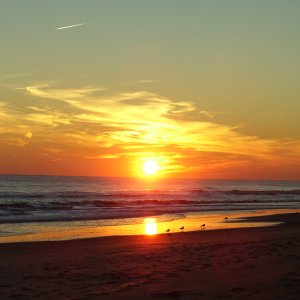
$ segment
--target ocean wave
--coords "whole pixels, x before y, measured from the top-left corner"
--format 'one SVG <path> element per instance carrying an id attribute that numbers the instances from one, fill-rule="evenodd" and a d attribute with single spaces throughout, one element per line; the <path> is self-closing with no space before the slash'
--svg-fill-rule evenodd
<path id="1" fill-rule="evenodd" d="M 226 207 L 234 205 L 259 205 L 266 204 L 270 205 L 287 204 L 283 199 L 263 198 L 265 199 L 249 199 L 245 200 L 237 199 L 229 199 L 219 198 L 221 199 L 182 200 L 184 199 L 162 200 L 155 199 L 145 200 L 117 200 L 119 201 L 93 200 L 64 201 L 55 201 L 44 203 L 33 203 L 31 204 L 23 202 L 9 203 L 0 203 L 0 209 L 5 210 L 5 209 L 10 210 L 71 210 L 101 208 L 113 209 L 124 208 L 134 209 L 155 207 L 165 209 L 175 207 L 189 207 L 191 208 L 196 207 L 200 208 L 206 206 L 222 206 Z M 288 203 L 293 203 L 300 204 L 300 199 L 293 199 L 293 201 L 289 200 Z"/>
<path id="2" fill-rule="evenodd" d="M 0 209 L 20 209 L 24 210 L 26 209 L 30 210 L 35 209 L 35 206 L 33 205 L 22 202 L 18 202 L 16 203 L 0 203 Z"/>
<path id="3" fill-rule="evenodd" d="M 166 198 L 177 197 L 187 198 L 191 196 L 198 196 L 229 195 L 258 195 L 269 196 L 292 195 L 300 195 L 300 190 L 297 189 L 293 190 L 241 190 L 237 189 L 229 190 L 216 190 L 210 191 L 202 189 L 195 189 L 191 190 L 174 191 L 172 194 L 170 191 L 156 190 L 155 191 L 151 190 L 130 192 L 78 192 L 71 191 L 61 192 L 28 193 L 16 192 L 0 192 L 0 200 L 15 199 L 85 199 L 91 199 L 95 200 L 102 199 L 117 199 L 115 200 L 124 199 L 134 199 L 154 197 L 157 198 Z M 170 199 L 170 201 L 181 201 L 177 199 Z M 147 199 L 147 201 L 151 201 L 151 199 Z"/>
<path id="4" fill-rule="evenodd" d="M 0 199 L 9 199 L 22 198 L 27 199 L 34 198 L 43 198 L 47 199 L 56 198 L 56 199 L 63 198 L 63 199 L 70 198 L 112 198 L 137 198 L 145 196 L 155 195 L 157 197 L 161 197 L 173 195 L 167 191 L 138 191 L 136 192 L 109 192 L 111 193 L 103 192 L 55 192 L 33 193 L 11 192 L 0 192 Z"/>
<path id="5" fill-rule="evenodd" d="M 300 195 L 300 190 L 232 190 L 228 191 L 224 191 L 225 194 L 238 195 Z"/>
<path id="6" fill-rule="evenodd" d="M 0 192 L 0 199 L 8 199 L 13 198 L 11 199 L 18 198 L 40 198 L 45 197 L 45 194 L 39 193 L 31 193 L 13 192 Z"/>

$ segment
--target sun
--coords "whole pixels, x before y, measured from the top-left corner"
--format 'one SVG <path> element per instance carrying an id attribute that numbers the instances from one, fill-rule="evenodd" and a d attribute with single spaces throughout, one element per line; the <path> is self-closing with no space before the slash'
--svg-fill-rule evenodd
<path id="1" fill-rule="evenodd" d="M 151 159 L 147 160 L 143 163 L 143 170 L 146 175 L 152 175 L 156 174 L 159 168 L 157 161 L 156 161 L 152 159 L 150 160 Z"/>

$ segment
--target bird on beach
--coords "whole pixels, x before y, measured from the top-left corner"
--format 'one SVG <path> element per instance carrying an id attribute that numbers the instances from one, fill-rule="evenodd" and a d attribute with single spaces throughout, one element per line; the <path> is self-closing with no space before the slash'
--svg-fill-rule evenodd
<path id="1" fill-rule="evenodd" d="M 166 232 L 169 233 L 170 231 L 170 229 L 167 229 Z"/>
<path id="2" fill-rule="evenodd" d="M 184 226 L 183 225 L 180 229 L 182 232 L 184 230 Z"/>
<path id="3" fill-rule="evenodd" d="M 202 230 L 206 229 L 205 228 L 205 224 L 202 224 L 201 227 Z"/>
<path id="4" fill-rule="evenodd" d="M 227 221 L 228 219 L 227 215 L 224 219 Z"/>

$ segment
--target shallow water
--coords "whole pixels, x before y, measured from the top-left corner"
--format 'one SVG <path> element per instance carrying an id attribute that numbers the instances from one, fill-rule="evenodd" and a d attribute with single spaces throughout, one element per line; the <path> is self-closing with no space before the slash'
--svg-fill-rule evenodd
<path id="1" fill-rule="evenodd" d="M 14 228 L 14 234 L 2 235 L 0 238 L 0 243 L 17 242 L 60 240 L 80 239 L 85 238 L 110 236 L 133 235 L 147 235 L 146 224 L 148 218 L 136 218 L 134 221 L 130 219 L 118 220 L 87 221 L 71 222 L 30 223 L 24 224 L 14 224 L 19 227 Z M 151 217 L 152 221 L 154 218 L 156 225 L 156 234 L 169 234 L 179 232 L 184 232 L 204 230 L 214 230 L 234 228 L 238 228 L 261 227 L 278 225 L 278 222 L 262 222 L 244 221 L 243 219 L 247 217 L 253 217 L 274 214 L 300 212 L 300 210 L 296 210 L 278 209 L 280 210 L 248 211 L 214 212 L 207 213 L 191 213 L 169 216 L 160 215 Z M 8 231 L 12 225 L 6 224 L 1 226 L 7 226 Z M 181 231 L 182 226 L 185 227 Z M 169 232 L 165 232 L 169 229 Z"/>
<path id="2" fill-rule="evenodd" d="M 159 233 L 163 233 L 168 226 L 172 232 L 180 231 L 180 226 L 185 226 L 185 230 L 200 230 L 199 224 L 204 217 L 207 229 L 216 229 L 222 227 L 237 226 L 237 224 L 224 223 L 221 217 L 225 214 L 266 210 L 275 209 L 300 209 L 300 181 L 254 181 L 232 180 L 194 180 L 172 179 L 137 179 L 90 177 L 25 176 L 0 175 L 0 241 L 11 240 L 17 240 L 23 237 L 27 239 L 48 239 L 51 233 L 60 238 L 74 238 L 74 231 L 80 232 L 79 237 L 99 235 L 132 234 L 143 234 L 144 217 L 155 216 Z M 217 218 L 211 221 L 214 214 Z"/>

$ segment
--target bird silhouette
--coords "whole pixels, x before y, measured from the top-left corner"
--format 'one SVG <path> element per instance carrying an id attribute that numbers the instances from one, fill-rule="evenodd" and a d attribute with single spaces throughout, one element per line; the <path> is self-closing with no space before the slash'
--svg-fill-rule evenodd
<path id="1" fill-rule="evenodd" d="M 201 226 L 201 230 L 202 228 L 204 231 L 205 227 L 205 224 L 202 224 Z"/>
<path id="2" fill-rule="evenodd" d="M 180 229 L 182 232 L 184 230 L 184 226 L 183 225 Z"/>
<path id="3" fill-rule="evenodd" d="M 224 219 L 227 221 L 228 219 L 227 215 Z"/>
<path id="4" fill-rule="evenodd" d="M 167 229 L 166 232 L 169 233 L 170 231 L 170 229 Z"/>

